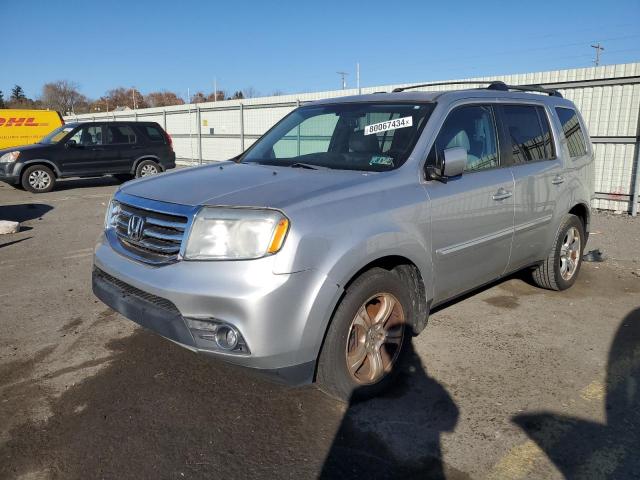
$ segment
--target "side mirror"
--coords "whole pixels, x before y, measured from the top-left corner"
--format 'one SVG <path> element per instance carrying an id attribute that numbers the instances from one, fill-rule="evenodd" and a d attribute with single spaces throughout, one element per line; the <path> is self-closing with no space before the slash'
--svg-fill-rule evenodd
<path id="1" fill-rule="evenodd" d="M 467 149 L 460 147 L 455 147 L 444 150 L 444 159 L 442 171 L 442 175 L 448 178 L 458 176 L 462 174 L 467 163 Z"/>
<path id="2" fill-rule="evenodd" d="M 455 147 L 444 150 L 441 166 L 428 165 L 426 168 L 427 179 L 436 180 L 447 183 L 448 178 L 455 177 L 461 175 L 463 172 L 467 162 L 467 150 L 461 147 Z"/>
<path id="3" fill-rule="evenodd" d="M 78 146 L 75 140 L 71 139 L 66 142 L 65 145 L 68 148 L 74 148 Z"/>

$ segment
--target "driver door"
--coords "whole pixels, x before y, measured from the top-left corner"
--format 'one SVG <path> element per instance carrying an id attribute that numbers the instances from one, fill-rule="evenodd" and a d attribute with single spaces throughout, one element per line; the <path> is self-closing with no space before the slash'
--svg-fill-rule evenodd
<path id="1" fill-rule="evenodd" d="M 99 175 L 97 167 L 97 156 L 102 149 L 102 125 L 87 125 L 79 127 L 67 141 L 65 151 L 61 156 L 61 166 L 63 175 L 68 176 Z"/>
<path id="2" fill-rule="evenodd" d="M 460 176 L 448 179 L 447 183 L 432 180 L 426 188 L 431 202 L 431 216 L 432 254 L 435 276 L 434 293 L 435 303 L 441 302 L 499 277 L 505 272 L 509 261 L 514 227 L 514 178 L 508 166 L 502 166 L 495 112 L 491 105 L 475 104 L 457 107 L 450 112 L 441 129 L 427 161 L 438 166 L 444 155 L 444 149 L 462 147 L 467 151 L 467 163 L 464 173 Z"/>

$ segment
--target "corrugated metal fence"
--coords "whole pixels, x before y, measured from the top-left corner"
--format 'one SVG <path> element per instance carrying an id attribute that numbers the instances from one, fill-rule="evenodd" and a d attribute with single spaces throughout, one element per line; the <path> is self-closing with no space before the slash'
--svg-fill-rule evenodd
<path id="1" fill-rule="evenodd" d="M 463 79 L 473 81 L 500 80 L 513 85 L 537 84 L 558 89 L 578 106 L 587 124 L 596 151 L 595 189 L 598 195 L 593 207 L 604 209 L 627 211 L 637 214 L 639 199 L 640 165 L 640 63 L 627 64 L 510 75 Z M 357 94 L 357 89 L 341 90 L 257 98 L 104 113 L 89 114 L 65 117 L 65 121 L 122 120 L 156 121 L 172 136 L 178 158 L 196 162 L 220 161 L 238 155 L 275 123 L 300 104 L 319 99 Z M 361 93 L 373 93 L 411 84 L 361 88 Z M 457 88 L 453 85 L 427 88 L 429 90 L 448 90 Z"/>

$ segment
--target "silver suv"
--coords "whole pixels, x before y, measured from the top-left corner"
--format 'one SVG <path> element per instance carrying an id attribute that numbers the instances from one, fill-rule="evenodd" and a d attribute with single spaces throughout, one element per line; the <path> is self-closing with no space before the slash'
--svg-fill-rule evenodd
<path id="1" fill-rule="evenodd" d="M 135 322 L 187 348 L 254 369 L 293 385 L 316 381 L 325 391 L 339 398 L 375 395 L 391 382 L 410 338 L 425 329 L 430 308 L 521 269 L 531 269 L 533 282 L 546 289 L 563 290 L 575 283 L 589 230 L 594 152 L 577 108 L 557 92 L 536 87 L 512 87 L 496 81 L 487 87 L 445 92 L 398 91 L 325 100 L 300 107 L 280 121 L 243 154 L 231 161 L 173 172 L 124 184 L 115 194 L 107 210 L 104 232 L 94 252 L 93 291 L 103 302 Z"/>

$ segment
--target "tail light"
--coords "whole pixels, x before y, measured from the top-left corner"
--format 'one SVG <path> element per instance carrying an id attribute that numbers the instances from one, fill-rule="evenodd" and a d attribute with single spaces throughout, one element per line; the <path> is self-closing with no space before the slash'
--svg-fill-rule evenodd
<path id="1" fill-rule="evenodd" d="M 173 150 L 172 138 L 165 130 L 164 134 L 165 134 L 166 141 L 170 149 Z"/>

